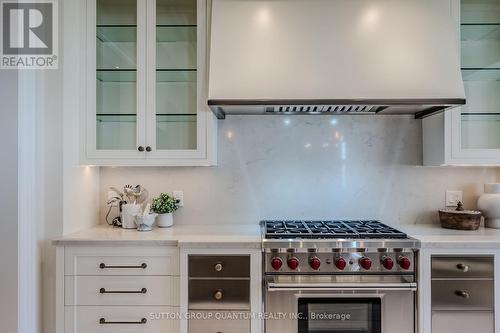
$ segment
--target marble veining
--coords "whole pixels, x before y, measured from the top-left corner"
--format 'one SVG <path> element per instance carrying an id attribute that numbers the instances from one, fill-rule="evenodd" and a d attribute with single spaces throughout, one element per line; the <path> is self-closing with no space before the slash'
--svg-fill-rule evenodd
<path id="1" fill-rule="evenodd" d="M 410 116 L 230 116 L 219 122 L 218 167 L 202 167 L 102 168 L 100 182 L 101 210 L 101 223 L 104 222 L 106 192 L 109 186 L 121 186 L 128 183 L 145 185 L 154 196 L 163 191 L 183 190 L 185 206 L 174 214 L 175 224 L 256 224 L 259 220 L 286 218 L 294 219 L 377 218 L 390 225 L 438 222 L 437 210 L 444 206 L 445 189 L 464 190 L 465 207 L 473 209 L 485 183 L 499 181 L 500 172 L 495 168 L 422 167 L 422 137 L 421 122 Z"/>

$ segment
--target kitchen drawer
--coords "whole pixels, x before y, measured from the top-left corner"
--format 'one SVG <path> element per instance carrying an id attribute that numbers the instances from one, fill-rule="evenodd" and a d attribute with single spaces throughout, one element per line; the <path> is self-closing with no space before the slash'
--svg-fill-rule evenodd
<path id="1" fill-rule="evenodd" d="M 111 305 L 162 305 L 179 306 L 179 278 L 171 276 L 65 276 L 65 305 Z"/>
<path id="2" fill-rule="evenodd" d="M 432 333 L 494 333 L 494 313 L 491 311 L 476 311 L 472 312 L 462 311 L 432 311 Z"/>
<path id="3" fill-rule="evenodd" d="M 178 313 L 179 309 L 174 307 L 137 307 L 123 306 L 119 307 L 81 306 L 65 306 L 65 333 L 167 333 L 179 333 L 179 325 L 178 320 L 173 320 L 171 314 Z M 100 323 L 102 317 L 107 322 L 127 322 L 126 324 L 122 323 L 108 324 Z M 147 321 L 142 322 L 143 318 Z"/>
<path id="4" fill-rule="evenodd" d="M 494 280 L 432 280 L 432 310 L 489 310 L 493 309 L 494 301 Z"/>
<path id="5" fill-rule="evenodd" d="M 67 247 L 65 254 L 65 275 L 168 275 L 179 276 L 179 253 L 177 248 L 163 248 L 147 249 L 139 247 L 133 248 L 106 248 L 98 247 L 76 248 Z"/>
<path id="6" fill-rule="evenodd" d="M 494 274 L 494 264 L 492 256 L 484 257 L 479 256 L 469 257 L 438 257 L 432 256 L 432 278 L 493 278 Z"/>
<path id="7" fill-rule="evenodd" d="M 189 255 L 189 277 L 250 277 L 250 256 L 221 256 Z"/>
<path id="8" fill-rule="evenodd" d="M 228 310 L 250 310 L 250 302 L 249 279 L 244 279 L 234 280 L 228 279 L 224 280 L 216 279 L 190 279 L 189 284 L 189 309 L 214 310 L 219 310 L 223 309 Z"/>
<path id="9" fill-rule="evenodd" d="M 221 312 L 205 311 L 189 312 L 188 333 L 250 333 L 250 313 L 246 312 L 220 311 Z"/>

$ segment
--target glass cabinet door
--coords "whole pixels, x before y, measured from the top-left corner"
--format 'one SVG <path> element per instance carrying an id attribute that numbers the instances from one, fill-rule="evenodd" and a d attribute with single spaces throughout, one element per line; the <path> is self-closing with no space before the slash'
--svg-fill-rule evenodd
<path id="1" fill-rule="evenodd" d="M 154 144 L 154 152 L 178 150 L 197 150 L 197 121 L 198 117 L 197 106 L 197 79 L 198 75 L 197 50 L 197 0 L 156 0 L 155 17 L 155 50 L 154 74 L 155 106 L 147 112 L 154 112 L 154 118 L 150 123 L 152 128 L 148 128 L 148 143 Z"/>
<path id="2" fill-rule="evenodd" d="M 461 132 L 460 149 L 473 149 L 477 150 L 492 149 L 500 149 L 500 0 L 461 0 L 461 53 L 462 73 L 466 94 L 467 104 L 461 108 L 460 130 Z"/>
<path id="3" fill-rule="evenodd" d="M 138 128 L 139 124 L 138 109 L 138 51 L 138 4 L 138 0 L 95 0 L 95 13 L 96 17 L 95 38 L 96 54 L 95 63 L 96 73 L 95 108 L 95 151 L 114 150 L 122 151 L 127 150 L 138 152 Z"/>

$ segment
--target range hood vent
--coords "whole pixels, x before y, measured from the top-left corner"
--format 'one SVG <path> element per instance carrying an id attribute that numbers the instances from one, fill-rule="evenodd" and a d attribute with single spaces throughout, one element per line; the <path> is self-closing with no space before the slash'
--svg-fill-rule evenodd
<path id="1" fill-rule="evenodd" d="M 212 0 L 208 105 L 220 120 L 228 114 L 270 114 L 414 114 L 416 118 L 422 118 L 465 103 L 465 94 L 460 71 L 456 23 L 452 17 L 453 0 L 355 0 Z"/>

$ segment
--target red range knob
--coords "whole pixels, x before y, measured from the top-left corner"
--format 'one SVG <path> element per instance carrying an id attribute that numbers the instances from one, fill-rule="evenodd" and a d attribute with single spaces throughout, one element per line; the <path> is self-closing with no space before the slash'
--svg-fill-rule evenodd
<path id="1" fill-rule="evenodd" d="M 382 260 L 382 264 L 385 269 L 390 270 L 394 267 L 394 261 L 389 257 L 384 257 Z"/>
<path id="2" fill-rule="evenodd" d="M 272 265 L 273 269 L 278 270 L 282 267 L 283 262 L 282 259 L 278 257 L 273 257 L 271 261 L 271 267 Z"/>
<path id="3" fill-rule="evenodd" d="M 340 270 L 344 270 L 347 264 L 345 259 L 341 257 L 340 257 L 335 260 L 335 266 Z"/>
<path id="4" fill-rule="evenodd" d="M 309 262 L 310 266 L 313 270 L 318 270 L 320 268 L 321 264 L 321 262 L 319 258 L 317 257 L 312 257 Z"/>
<path id="5" fill-rule="evenodd" d="M 411 266 L 411 261 L 406 257 L 400 256 L 398 260 L 398 262 L 401 268 L 405 270 L 408 270 Z"/>
<path id="6" fill-rule="evenodd" d="M 298 265 L 299 267 L 299 262 L 297 258 L 296 257 L 292 257 L 288 259 L 287 263 L 289 268 L 293 270 L 297 269 Z"/>
<path id="7" fill-rule="evenodd" d="M 372 264 L 372 260 L 366 257 L 362 257 L 364 258 L 359 259 L 359 263 L 363 269 L 368 270 L 371 268 Z"/>

